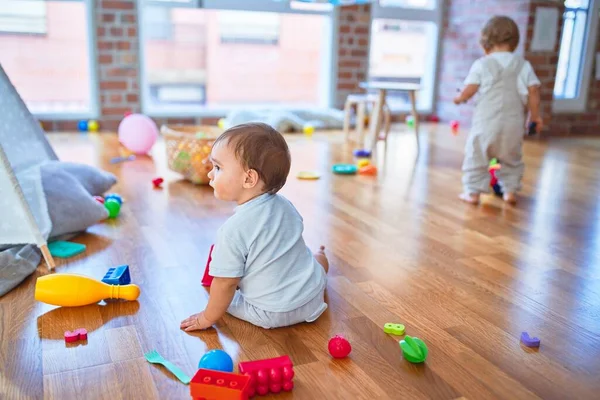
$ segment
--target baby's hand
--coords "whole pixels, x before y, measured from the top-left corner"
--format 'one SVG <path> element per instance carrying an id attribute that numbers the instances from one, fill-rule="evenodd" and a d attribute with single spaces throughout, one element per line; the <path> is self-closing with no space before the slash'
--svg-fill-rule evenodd
<path id="1" fill-rule="evenodd" d="M 462 102 L 462 98 L 459 94 L 459 96 L 456 96 L 453 101 L 454 103 L 454 104 L 458 105 L 462 103 L 463 101 Z"/>
<path id="2" fill-rule="evenodd" d="M 195 314 L 182 321 L 180 325 L 180 329 L 182 329 L 187 332 L 197 330 L 203 330 L 211 327 L 215 322 L 212 322 L 206 319 L 204 315 L 204 310 L 203 312 Z"/>

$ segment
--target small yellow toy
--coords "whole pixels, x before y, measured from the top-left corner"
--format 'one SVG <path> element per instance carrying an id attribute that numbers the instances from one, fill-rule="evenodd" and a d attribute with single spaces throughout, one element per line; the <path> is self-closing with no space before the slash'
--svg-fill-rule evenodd
<path id="1" fill-rule="evenodd" d="M 104 299 L 116 299 L 135 300 L 139 297 L 140 289 L 137 285 L 132 284 L 124 285 L 109 285 L 90 277 L 78 274 L 57 274 L 41 276 L 37 279 L 35 289 L 35 300 L 57 306 L 82 306 L 96 303 Z"/>
<path id="2" fill-rule="evenodd" d="M 363 167 L 368 166 L 370 163 L 371 162 L 367 159 L 359 159 L 357 162 L 357 166 L 359 169 Z"/>
<path id="3" fill-rule="evenodd" d="M 226 122 L 224 118 L 220 118 L 222 119 L 219 119 L 217 125 L 219 129 L 224 129 L 225 123 Z"/>
<path id="4" fill-rule="evenodd" d="M 311 137 L 315 130 L 314 126 L 309 124 L 305 124 L 307 125 L 304 125 L 303 130 L 304 134 Z"/>
<path id="5" fill-rule="evenodd" d="M 93 132 L 97 132 L 99 129 L 99 123 L 95 120 L 92 120 L 88 121 L 88 131 Z"/>

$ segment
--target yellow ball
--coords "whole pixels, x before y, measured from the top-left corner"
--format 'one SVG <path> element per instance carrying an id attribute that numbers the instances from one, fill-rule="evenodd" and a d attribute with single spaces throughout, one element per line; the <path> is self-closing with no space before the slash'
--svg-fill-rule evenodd
<path id="1" fill-rule="evenodd" d="M 305 125 L 303 128 L 303 130 L 304 134 L 308 135 L 312 135 L 313 134 L 315 129 L 314 126 L 310 125 Z"/>
<path id="2" fill-rule="evenodd" d="M 218 124 L 217 124 L 220 129 L 224 129 L 225 124 L 226 120 L 223 118 L 222 118 L 218 120 Z"/>
<path id="3" fill-rule="evenodd" d="M 99 125 L 97 121 L 95 120 L 91 120 L 89 121 L 88 122 L 88 130 L 91 132 L 97 132 L 99 128 Z"/>
<path id="4" fill-rule="evenodd" d="M 361 168 L 370 164 L 369 160 L 367 159 L 359 159 L 357 163 L 357 167 L 360 168 Z"/>

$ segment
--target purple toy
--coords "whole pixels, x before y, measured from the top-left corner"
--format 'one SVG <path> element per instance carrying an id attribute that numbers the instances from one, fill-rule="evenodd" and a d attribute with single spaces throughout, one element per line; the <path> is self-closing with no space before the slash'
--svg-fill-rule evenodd
<path id="1" fill-rule="evenodd" d="M 521 341 L 525 346 L 530 347 L 539 347 L 540 345 L 540 339 L 536 337 L 530 337 L 528 333 L 526 332 L 522 332 L 521 337 Z"/>

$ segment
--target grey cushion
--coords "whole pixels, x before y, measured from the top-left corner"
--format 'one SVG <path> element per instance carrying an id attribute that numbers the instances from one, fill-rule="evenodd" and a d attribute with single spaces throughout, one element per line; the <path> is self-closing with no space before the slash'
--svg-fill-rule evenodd
<path id="1" fill-rule="evenodd" d="M 92 196 L 74 176 L 68 173 L 54 163 L 50 163 L 41 166 L 42 183 L 47 202 L 49 215 L 52 222 L 52 229 L 50 234 L 50 238 L 54 238 L 64 234 L 80 232 L 108 217 L 108 213 L 104 206 L 96 201 Z"/>
<path id="2" fill-rule="evenodd" d="M 117 181 L 116 176 L 110 173 L 88 165 L 76 163 L 54 161 L 47 164 L 47 168 L 56 168 L 66 172 L 73 176 L 85 189 L 90 194 L 93 196 L 100 196 L 109 190 Z"/>

